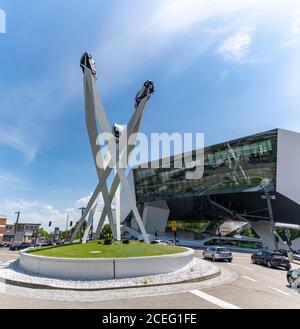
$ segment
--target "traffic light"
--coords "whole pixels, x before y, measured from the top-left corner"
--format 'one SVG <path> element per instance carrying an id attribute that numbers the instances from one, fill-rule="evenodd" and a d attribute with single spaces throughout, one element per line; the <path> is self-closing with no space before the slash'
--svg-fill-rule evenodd
<path id="1" fill-rule="evenodd" d="M 48 226 L 51 227 L 52 223 L 51 221 L 50 221 Z"/>
<path id="2" fill-rule="evenodd" d="M 70 227 L 74 226 L 73 225 L 73 221 L 70 221 Z"/>

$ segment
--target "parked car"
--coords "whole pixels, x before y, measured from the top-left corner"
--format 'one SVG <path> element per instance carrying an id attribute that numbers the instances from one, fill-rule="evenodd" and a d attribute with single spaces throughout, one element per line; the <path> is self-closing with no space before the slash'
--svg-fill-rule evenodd
<path id="1" fill-rule="evenodd" d="M 293 259 L 297 261 L 300 261 L 300 254 L 296 251 L 291 251 L 293 254 Z M 281 249 L 278 251 L 283 255 L 287 257 L 288 257 L 288 251 Z"/>
<path id="2" fill-rule="evenodd" d="M 44 243 L 40 243 L 36 244 L 36 247 L 46 247 L 54 245 L 50 242 L 48 243 L 46 242 L 42 242 Z"/>
<path id="3" fill-rule="evenodd" d="M 211 259 L 214 261 L 221 260 L 225 260 L 231 262 L 233 258 L 231 251 L 229 249 L 221 247 L 208 247 L 205 251 L 204 249 L 203 255 L 204 259 Z"/>
<path id="4" fill-rule="evenodd" d="M 279 251 L 283 256 L 288 257 L 288 251 L 283 249 L 280 249 Z"/>
<path id="5" fill-rule="evenodd" d="M 288 258 L 280 253 L 281 252 L 260 251 L 251 256 L 251 259 L 254 264 L 266 265 L 269 268 L 275 267 L 278 268 L 283 268 L 287 270 L 290 270 L 291 266 Z"/>
<path id="6" fill-rule="evenodd" d="M 298 278 L 300 282 L 300 269 L 294 269 L 296 270 L 291 270 L 287 272 L 287 280 L 290 285 L 291 287 L 293 283 L 294 283 Z M 300 288 L 299 286 L 298 288 Z"/>
<path id="7" fill-rule="evenodd" d="M 150 242 L 152 243 L 150 244 L 159 244 L 170 245 L 170 241 L 164 240 L 154 240 Z"/>
<path id="8" fill-rule="evenodd" d="M 27 243 L 23 242 L 21 243 L 12 243 L 14 244 L 10 245 L 9 250 L 14 251 L 22 250 L 33 246 L 33 244 L 31 243 Z"/>
<path id="9" fill-rule="evenodd" d="M 294 253 L 293 258 L 295 259 L 293 260 L 300 261 L 300 254 L 298 253 Z"/>

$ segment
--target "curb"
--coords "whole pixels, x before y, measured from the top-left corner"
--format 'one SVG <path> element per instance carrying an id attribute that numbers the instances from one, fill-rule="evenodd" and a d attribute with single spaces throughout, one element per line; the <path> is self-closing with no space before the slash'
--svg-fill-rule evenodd
<path id="1" fill-rule="evenodd" d="M 71 288 L 48 285 L 36 283 L 33 283 L 22 281 L 7 279 L 0 277 L 0 282 L 6 284 L 14 286 L 22 287 L 23 288 L 51 290 L 62 290 L 67 291 L 65 290 L 74 291 L 100 291 L 111 290 L 132 289 L 137 288 L 154 287 L 172 285 L 190 283 L 194 283 L 206 281 L 213 279 L 221 275 L 221 270 L 219 269 L 215 273 L 185 280 L 175 282 L 165 283 L 149 284 L 139 285 L 135 285 L 120 287 L 93 288 Z"/>

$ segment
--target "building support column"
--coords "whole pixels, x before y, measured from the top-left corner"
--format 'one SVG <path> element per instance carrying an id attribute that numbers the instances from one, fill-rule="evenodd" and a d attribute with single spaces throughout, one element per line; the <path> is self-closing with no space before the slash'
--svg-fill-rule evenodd
<path id="1" fill-rule="evenodd" d="M 277 246 L 276 245 L 276 238 L 274 234 L 273 228 L 273 224 L 267 221 L 261 221 L 259 222 L 250 222 L 252 228 L 258 235 L 262 240 L 263 246 L 264 249 L 267 250 L 272 251 L 276 250 Z"/>

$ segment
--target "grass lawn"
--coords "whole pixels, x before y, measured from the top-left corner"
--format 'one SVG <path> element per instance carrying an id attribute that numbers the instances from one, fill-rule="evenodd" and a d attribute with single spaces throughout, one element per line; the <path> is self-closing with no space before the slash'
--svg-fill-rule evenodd
<path id="1" fill-rule="evenodd" d="M 35 255 L 52 257 L 71 258 L 125 258 L 132 257 L 155 256 L 180 253 L 186 251 L 186 248 L 159 244 L 147 244 L 136 241 L 132 241 L 128 244 L 120 244 L 114 243 L 111 245 L 98 244 L 98 241 L 94 241 L 86 244 L 74 244 L 59 246 L 30 249 L 29 253 Z"/>

